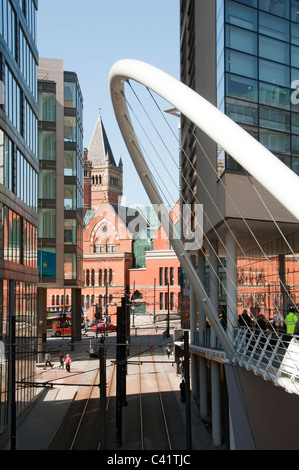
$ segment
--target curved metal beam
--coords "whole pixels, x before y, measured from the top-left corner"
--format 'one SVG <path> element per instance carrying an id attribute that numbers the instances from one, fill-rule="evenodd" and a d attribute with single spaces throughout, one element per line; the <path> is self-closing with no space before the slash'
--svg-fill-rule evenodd
<path id="1" fill-rule="evenodd" d="M 169 234 L 169 239 L 194 290 L 204 312 L 208 318 L 230 362 L 234 358 L 234 347 L 219 321 L 218 313 L 211 303 L 201 282 L 181 241 L 175 235 L 175 229 L 156 186 L 141 149 L 131 121 L 125 98 L 124 82 L 130 79 L 140 83 L 157 93 L 185 115 L 225 150 L 267 189 L 299 220 L 299 180 L 298 176 L 233 121 L 195 92 L 168 74 L 148 64 L 133 60 L 123 60 L 118 62 L 111 68 L 109 76 L 110 93 L 115 115 L 126 145 L 140 178 L 152 204 L 162 207 L 164 212 L 161 216 L 161 222 L 165 231 Z"/>
<path id="2" fill-rule="evenodd" d="M 237 124 L 201 96 L 173 77 L 153 66 L 136 60 L 121 60 L 113 65 L 110 71 L 109 78 L 112 102 L 116 104 L 114 95 L 117 89 L 116 81 L 132 79 L 151 89 L 161 96 L 190 119 L 195 124 L 226 151 L 259 182 L 299 220 L 299 177 L 260 143 Z"/>

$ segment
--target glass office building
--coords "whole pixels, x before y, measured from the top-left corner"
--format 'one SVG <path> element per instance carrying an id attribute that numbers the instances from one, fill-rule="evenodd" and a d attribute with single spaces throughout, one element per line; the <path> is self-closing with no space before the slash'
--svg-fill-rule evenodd
<path id="1" fill-rule="evenodd" d="M 83 285 L 83 132 L 83 99 L 77 75 L 73 72 L 64 71 L 62 59 L 40 58 L 38 69 L 38 93 L 39 115 L 38 133 L 39 179 L 38 211 L 39 215 L 38 244 L 38 259 L 39 279 L 38 304 L 43 312 L 44 325 L 42 335 L 46 330 L 46 309 L 47 299 L 52 295 L 59 295 L 62 288 L 61 298 L 70 293 L 64 289 L 72 289 L 72 307 L 74 307 L 74 297 L 75 291 L 80 291 L 77 298 L 82 298 L 80 289 Z M 80 320 L 80 309 L 76 306 L 78 321 Z M 39 300 L 44 297 L 43 305 Z M 51 294 L 46 291 L 52 289 Z"/>
<path id="2" fill-rule="evenodd" d="M 237 123 L 295 172 L 299 175 L 299 107 L 298 103 L 299 57 L 299 0 L 180 0 L 180 38 L 181 80 Z M 277 309 L 284 315 L 288 310 L 288 301 L 298 298 L 298 284 L 296 280 L 296 266 L 291 262 L 298 257 L 299 245 L 298 221 L 267 191 L 213 140 L 182 115 L 181 120 L 181 201 L 191 204 L 196 227 L 196 203 L 203 204 L 203 241 L 201 249 L 190 254 L 208 288 L 214 283 L 209 293 L 214 306 L 220 315 L 228 335 L 238 329 L 238 316 L 245 308 L 255 318 L 262 312 L 270 321 Z M 222 419 L 212 425 L 213 440 L 219 444 L 223 436 L 229 442 L 231 427 L 239 430 L 238 423 L 230 422 L 235 399 L 229 397 L 231 380 L 222 364 L 218 366 L 212 352 L 208 355 L 208 348 L 218 347 L 213 337 L 209 339 L 204 309 L 194 299 L 190 308 L 190 348 L 194 389 L 198 394 L 202 413 L 211 416 L 218 412 Z M 275 229 L 274 220 L 283 228 L 283 234 Z M 245 389 L 247 384 L 239 373 L 241 388 Z M 284 245 L 284 236 L 289 244 L 287 249 Z M 243 143 L 238 141 L 240 153 Z M 220 258 L 218 265 L 214 254 Z M 205 384 L 201 377 L 208 377 Z M 217 395 L 222 399 L 213 401 Z M 248 225 L 254 236 L 250 235 Z"/>
<path id="3" fill-rule="evenodd" d="M 36 154 L 37 148 L 37 126 L 38 116 L 37 93 L 37 74 L 38 52 L 36 44 L 36 22 L 37 0 L 0 0 L 0 7 L 0 226 L 0 340 L 4 346 L 5 355 L 0 364 L 0 435 L 9 428 L 11 402 L 15 398 L 17 416 L 28 404 L 36 393 L 33 387 L 16 387 L 14 398 L 12 394 L 13 383 L 23 381 L 34 375 L 36 358 L 34 352 L 37 345 L 37 315 L 36 300 L 38 276 L 37 263 L 37 228 L 38 224 L 37 205 L 38 163 Z M 14 360 L 10 350 L 15 335 L 16 355 Z"/>
<path id="4" fill-rule="evenodd" d="M 231 118 L 243 127 L 294 171 L 299 175 L 299 106 L 295 88 L 298 88 L 299 72 L 299 0 L 216 0 L 217 72 L 217 106 Z M 219 149 L 218 162 L 219 174 L 224 168 L 238 170 L 240 166 Z"/>

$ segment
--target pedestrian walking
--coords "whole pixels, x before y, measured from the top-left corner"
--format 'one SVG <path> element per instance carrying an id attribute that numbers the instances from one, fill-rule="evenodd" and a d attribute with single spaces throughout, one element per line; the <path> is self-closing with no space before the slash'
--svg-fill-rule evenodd
<path id="1" fill-rule="evenodd" d="M 65 369 L 64 368 L 64 354 L 61 350 L 59 353 L 59 358 L 60 364 L 59 368 Z"/>
<path id="2" fill-rule="evenodd" d="M 71 360 L 71 358 L 69 354 L 67 354 L 65 362 L 65 365 L 67 372 L 70 372 Z"/>
<path id="3" fill-rule="evenodd" d="M 48 363 L 52 369 L 53 368 L 53 364 L 51 362 L 51 356 L 49 352 L 47 351 L 46 350 L 45 357 L 45 362 L 44 369 L 45 371 Z"/>
<path id="4" fill-rule="evenodd" d="M 170 347 L 167 345 L 165 349 L 166 355 L 167 353 L 168 359 L 169 359 L 171 351 L 170 352 Z"/>

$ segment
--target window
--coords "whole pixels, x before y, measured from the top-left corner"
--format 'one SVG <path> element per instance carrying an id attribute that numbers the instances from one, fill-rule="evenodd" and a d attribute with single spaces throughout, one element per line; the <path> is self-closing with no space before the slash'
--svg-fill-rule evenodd
<path id="1" fill-rule="evenodd" d="M 290 131 L 290 113 L 286 111 L 281 110 L 277 108 L 273 108 L 264 106 L 260 106 L 260 126 L 272 129 L 288 132 Z"/>
<path id="2" fill-rule="evenodd" d="M 290 89 L 281 87 L 274 84 L 269 84 L 261 82 L 260 81 L 259 98 L 260 103 L 277 107 L 286 109 L 290 109 Z"/>
<path id="3" fill-rule="evenodd" d="M 174 269 L 172 266 L 170 269 L 170 285 L 174 285 Z"/>
<path id="4" fill-rule="evenodd" d="M 297 45 L 299 45 L 299 25 L 297 24 L 291 23 L 291 43 Z"/>
<path id="5" fill-rule="evenodd" d="M 226 11 L 226 22 L 252 31 L 257 31 L 257 10 L 240 5 L 230 1 L 228 1 L 226 5 L 227 6 Z"/>
<path id="6" fill-rule="evenodd" d="M 39 214 L 39 218 L 38 237 L 41 238 L 56 238 L 56 211 L 55 209 L 51 209 L 39 208 L 38 212 Z"/>
<path id="7" fill-rule="evenodd" d="M 65 219 L 64 222 L 64 243 L 66 244 L 70 244 L 75 245 L 77 237 L 76 238 L 77 223 L 75 219 Z"/>
<path id="8" fill-rule="evenodd" d="M 169 281 L 169 272 L 168 268 L 165 268 L 164 275 L 164 284 L 167 285 L 168 285 Z"/>
<path id="9" fill-rule="evenodd" d="M 291 64 L 294 68 L 295 67 L 299 68 L 299 47 L 295 46 L 291 46 Z"/>
<path id="10" fill-rule="evenodd" d="M 258 101 L 258 81 L 245 77 L 227 74 L 226 81 L 226 87 L 228 96 L 250 101 Z"/>
<path id="11" fill-rule="evenodd" d="M 290 153 L 290 136 L 285 134 L 273 131 L 261 129 L 260 132 L 260 141 L 266 148 L 275 153 L 276 152 L 288 154 Z"/>
<path id="12" fill-rule="evenodd" d="M 16 193 L 19 198 L 37 212 L 38 185 L 38 175 L 25 158 L 17 148 L 16 171 Z M 0 143 L 1 141 L 1 130 L 0 132 Z M 0 152 L 0 162 L 1 160 L 1 150 Z M 1 148 L 1 142 L 0 145 Z M 30 184 L 27 183 L 30 182 Z"/>
<path id="13" fill-rule="evenodd" d="M 285 66 L 281 64 L 262 59 L 260 59 L 259 64 L 259 72 L 260 80 L 268 82 L 272 84 L 288 87 L 290 83 L 290 72 L 289 67 Z"/>
<path id="14" fill-rule="evenodd" d="M 13 189 L 13 161 L 14 163 L 13 154 L 13 142 L 8 138 L 4 132 L 0 128 L 0 183 L 12 191 Z"/>
<path id="15" fill-rule="evenodd" d="M 163 285 L 163 268 L 159 268 L 159 284 L 160 286 Z"/>
<path id="16" fill-rule="evenodd" d="M 39 137 L 38 156 L 40 160 L 56 160 L 56 135 L 55 131 L 41 131 L 43 130 L 39 131 Z"/>
<path id="17" fill-rule="evenodd" d="M 64 188 L 64 209 L 67 210 L 76 210 L 76 193 L 77 193 L 75 185 L 65 185 Z"/>
<path id="18" fill-rule="evenodd" d="M 39 119 L 42 121 L 55 122 L 56 120 L 56 98 L 55 93 L 41 92 L 38 93 L 39 115 Z"/>
<path id="19" fill-rule="evenodd" d="M 38 120 L 29 104 L 25 98 L 24 107 L 25 107 L 24 112 L 24 137 L 27 144 L 31 150 L 35 153 L 37 153 L 37 124 Z"/>
<path id="20" fill-rule="evenodd" d="M 174 310 L 174 294 L 173 291 L 170 295 L 170 310 Z"/>
<path id="21" fill-rule="evenodd" d="M 226 50 L 225 63 L 225 67 L 226 71 L 239 75 L 243 75 L 252 78 L 257 78 L 257 57 L 252 56 L 239 52 L 231 50 Z"/>
<path id="22" fill-rule="evenodd" d="M 289 63 L 289 44 L 264 36 L 259 36 L 259 53 L 260 57 L 266 58 L 280 63 L 288 65 Z"/>
<path id="23" fill-rule="evenodd" d="M 64 107 L 69 108 L 76 108 L 77 101 L 76 96 L 77 98 L 77 88 L 75 83 L 68 82 L 64 82 Z"/>
<path id="24" fill-rule="evenodd" d="M 258 105 L 254 104 L 244 101 L 234 100 L 236 99 L 226 98 L 226 114 L 233 120 L 238 123 L 242 124 L 257 125 L 258 123 Z"/>
<path id="25" fill-rule="evenodd" d="M 265 11 L 282 17 L 289 18 L 290 12 L 290 4 L 289 0 L 282 0 L 278 2 L 273 2 L 273 0 L 260 0 L 260 1 L 259 5 L 260 9 Z"/>
<path id="26" fill-rule="evenodd" d="M 21 125 L 22 121 L 21 117 L 22 115 L 22 111 L 21 90 L 9 68 L 6 65 L 5 70 L 5 107 L 6 113 L 8 117 L 16 129 L 21 133 Z"/>
<path id="27" fill-rule="evenodd" d="M 40 171 L 39 176 L 39 197 L 43 199 L 56 199 L 56 171 L 54 170 L 44 170 L 44 169 Z"/>
<path id="28" fill-rule="evenodd" d="M 232 49 L 236 49 L 240 51 L 252 54 L 257 54 L 257 34 L 250 31 L 239 28 L 233 26 L 227 25 L 226 28 L 226 33 L 225 38 L 226 46 Z"/>
<path id="29" fill-rule="evenodd" d="M 76 142 L 77 138 L 77 124 L 76 117 L 69 116 L 65 116 L 64 119 L 64 141 L 67 142 Z"/>
<path id="30" fill-rule="evenodd" d="M 285 20 L 268 14 L 261 11 L 259 15 L 259 32 L 265 35 L 288 42 L 289 40 L 289 23 Z"/>
<path id="31" fill-rule="evenodd" d="M 299 134 L 299 114 L 295 113 L 292 113 L 292 133 L 297 134 Z"/>
<path id="32" fill-rule="evenodd" d="M 77 174 L 77 167 L 76 169 L 77 163 L 77 156 L 76 151 L 70 150 L 65 150 L 64 153 L 64 176 L 76 176 Z"/>
<path id="33" fill-rule="evenodd" d="M 23 254 L 21 253 L 23 252 L 21 244 L 22 236 L 22 218 L 16 213 L 8 208 L 4 206 L 3 209 L 3 229 L 4 249 L 3 256 L 5 260 L 11 261 L 19 263 Z M 30 243 L 32 239 L 30 236 Z"/>
<path id="34" fill-rule="evenodd" d="M 39 276 L 42 277 L 56 277 L 56 249 L 54 248 L 38 248 L 38 264 Z"/>
<path id="35" fill-rule="evenodd" d="M 159 306 L 160 310 L 163 310 L 164 306 L 163 300 L 164 298 L 164 294 L 162 293 L 160 293 L 159 298 L 160 299 L 159 302 Z"/>

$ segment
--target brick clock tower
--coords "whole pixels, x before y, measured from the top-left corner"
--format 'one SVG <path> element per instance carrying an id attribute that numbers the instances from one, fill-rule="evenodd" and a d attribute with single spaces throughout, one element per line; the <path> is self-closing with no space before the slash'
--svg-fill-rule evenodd
<path id="1" fill-rule="evenodd" d="M 123 193 L 123 167 L 121 158 L 117 166 L 103 124 L 101 116 L 99 115 L 91 140 L 90 144 L 88 149 L 84 149 L 84 216 L 87 210 L 94 209 L 103 202 L 115 204 L 119 204 Z"/>

